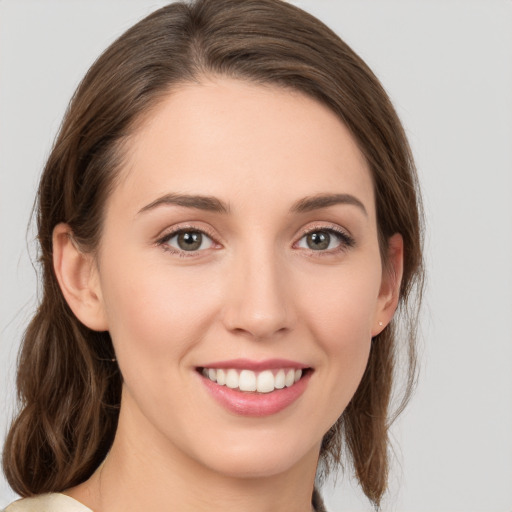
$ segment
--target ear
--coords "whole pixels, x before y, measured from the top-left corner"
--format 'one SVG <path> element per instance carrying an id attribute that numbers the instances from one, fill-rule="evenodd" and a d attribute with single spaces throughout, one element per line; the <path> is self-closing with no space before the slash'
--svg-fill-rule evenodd
<path id="1" fill-rule="evenodd" d="M 386 327 L 393 317 L 399 301 L 401 284 L 403 272 L 403 238 L 398 232 L 388 239 L 387 256 L 387 260 L 382 272 L 383 272 L 374 322 L 371 335 L 373 337 L 379 334 Z"/>
<path id="2" fill-rule="evenodd" d="M 54 270 L 62 292 L 67 303 L 75 315 L 81 322 L 92 330 L 101 331 L 109 330 L 101 293 L 99 278 L 96 263 L 92 255 L 81 251 L 74 240 L 72 230 L 68 224 L 60 223 L 53 229 L 53 262 Z"/>

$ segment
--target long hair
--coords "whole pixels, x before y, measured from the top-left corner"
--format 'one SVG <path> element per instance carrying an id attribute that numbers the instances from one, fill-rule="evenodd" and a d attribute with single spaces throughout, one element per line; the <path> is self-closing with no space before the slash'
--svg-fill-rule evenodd
<path id="1" fill-rule="evenodd" d="M 173 3 L 149 15 L 117 39 L 90 68 L 73 97 L 40 181 L 36 206 L 43 288 L 40 305 L 25 333 L 19 359 L 17 385 L 20 410 L 9 431 L 3 455 L 4 472 L 12 488 L 22 496 L 61 491 L 85 481 L 103 460 L 113 441 L 117 424 L 123 377 L 112 361 L 114 354 L 109 332 L 94 332 L 80 323 L 70 310 L 58 286 L 52 263 L 52 231 L 60 221 L 69 224 L 80 247 L 94 252 L 100 238 L 105 204 L 123 161 L 123 143 L 161 99 L 184 84 L 201 81 L 206 76 L 222 76 L 297 90 L 328 106 L 348 127 L 370 166 L 375 193 L 379 241 L 384 265 L 388 238 L 395 233 L 403 235 L 405 256 L 398 315 L 401 321 L 401 335 L 397 337 L 394 320 L 372 342 L 368 365 L 357 392 L 338 421 L 323 438 L 320 467 L 328 471 L 346 459 L 350 461 L 365 494 L 378 507 L 387 486 L 389 459 L 388 429 L 392 418 L 406 405 L 415 381 L 415 348 L 417 313 L 422 286 L 422 216 L 414 163 L 404 131 L 388 96 L 370 69 L 341 39 L 316 18 L 281 0 L 199 0 L 189 3 Z M 407 354 L 405 380 L 397 388 L 396 371 L 398 354 Z M 394 410 L 389 409 L 394 388 L 402 391 Z"/>

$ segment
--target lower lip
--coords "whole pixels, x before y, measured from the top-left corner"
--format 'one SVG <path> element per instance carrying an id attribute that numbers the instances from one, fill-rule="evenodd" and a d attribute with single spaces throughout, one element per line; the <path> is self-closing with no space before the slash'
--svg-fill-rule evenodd
<path id="1" fill-rule="evenodd" d="M 272 415 L 277 413 L 283 410 L 295 402 L 304 392 L 307 386 L 312 372 L 308 371 L 301 379 L 291 386 L 268 393 L 261 393 L 245 392 L 219 385 L 204 376 L 200 376 L 207 389 L 216 401 L 222 406 L 231 412 L 241 416 L 260 417 Z"/>

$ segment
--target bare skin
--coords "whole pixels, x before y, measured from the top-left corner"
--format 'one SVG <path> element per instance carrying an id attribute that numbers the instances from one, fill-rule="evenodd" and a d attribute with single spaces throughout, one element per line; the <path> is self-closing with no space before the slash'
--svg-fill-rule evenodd
<path id="1" fill-rule="evenodd" d="M 109 199 L 98 255 L 81 254 L 69 239 L 69 227 L 62 223 L 54 231 L 55 270 L 67 301 L 80 320 L 93 329 L 110 331 L 124 381 L 119 427 L 109 456 L 89 480 L 65 493 L 97 512 L 182 511 L 309 512 L 321 438 L 342 413 L 357 388 L 365 368 L 372 339 L 391 320 L 397 304 L 402 267 L 402 240 L 398 234 L 389 239 L 389 267 L 383 268 L 379 248 L 371 171 L 348 130 L 328 108 L 299 93 L 222 78 L 212 78 L 171 92 L 138 129 L 130 143 L 120 181 Z M 303 392 L 277 412 L 255 415 L 232 412 L 208 391 L 218 385 L 202 375 L 200 369 L 241 358 L 254 363 L 279 360 L 292 361 L 304 369 Z"/>

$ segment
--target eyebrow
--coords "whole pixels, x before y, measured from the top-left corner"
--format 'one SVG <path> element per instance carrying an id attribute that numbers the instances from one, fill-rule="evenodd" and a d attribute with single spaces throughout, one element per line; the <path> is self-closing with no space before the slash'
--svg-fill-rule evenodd
<path id="1" fill-rule="evenodd" d="M 291 209 L 292 212 L 301 213 L 313 211 L 319 209 L 328 207 L 339 204 L 344 204 L 356 206 L 368 217 L 368 213 L 363 203 L 353 195 L 349 194 L 320 194 L 313 196 L 304 198 L 296 202 Z"/>
<path id="2" fill-rule="evenodd" d="M 151 210 L 163 205 L 174 205 L 220 213 L 229 213 L 229 208 L 223 201 L 211 196 L 193 195 L 169 193 L 162 196 L 139 210 L 138 214 Z"/>
<path id="3" fill-rule="evenodd" d="M 217 198 L 212 196 L 196 195 L 170 193 L 162 196 L 140 209 L 138 214 L 152 210 L 163 205 L 175 205 L 190 208 L 219 213 L 229 213 L 229 206 L 225 203 Z M 304 213 L 340 204 L 346 204 L 356 206 L 367 216 L 368 214 L 366 209 L 362 202 L 354 196 L 349 194 L 319 194 L 314 196 L 304 198 L 294 203 L 290 211 L 297 213 Z"/>

